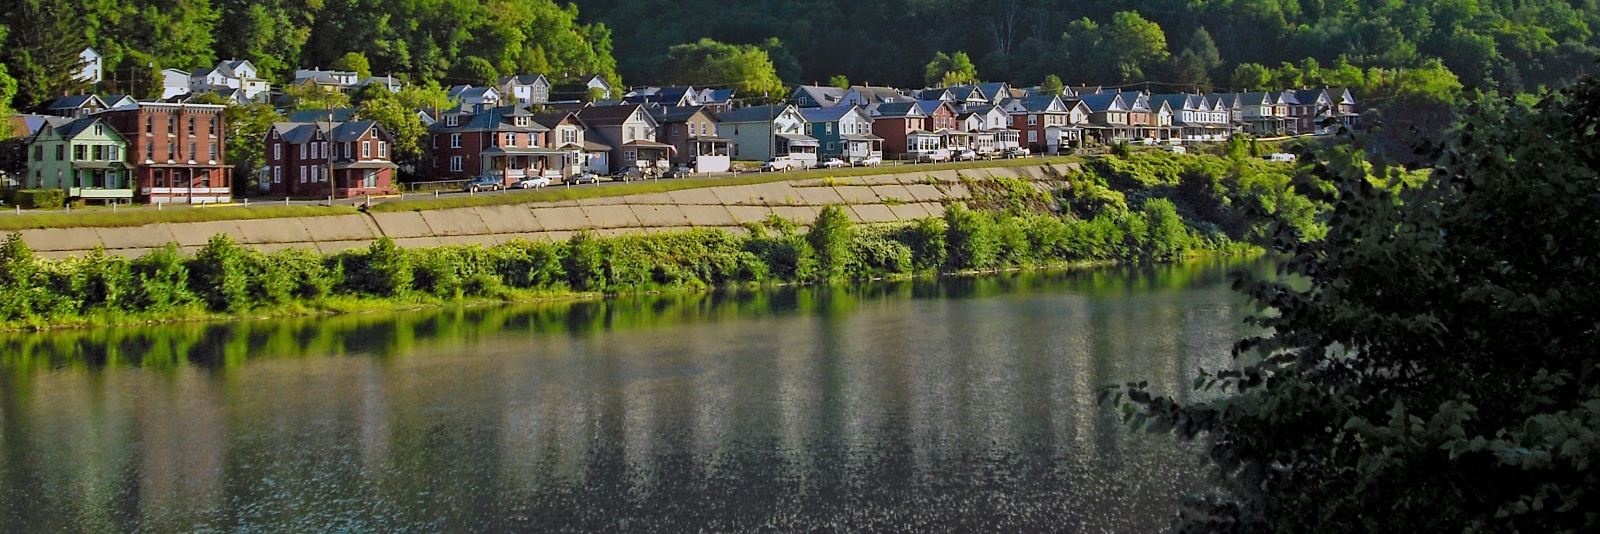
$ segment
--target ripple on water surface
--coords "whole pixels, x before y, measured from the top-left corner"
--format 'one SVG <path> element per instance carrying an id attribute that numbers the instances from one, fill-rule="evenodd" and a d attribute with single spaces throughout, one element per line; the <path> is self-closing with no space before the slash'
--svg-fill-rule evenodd
<path id="1" fill-rule="evenodd" d="M 561 531 L 570 532 L 1020 531 L 1151 532 L 1168 525 L 1176 497 L 1204 482 L 1194 444 L 1129 433 L 1094 398 L 1102 384 L 1145 378 L 1176 394 L 1199 369 L 1226 366 L 1229 344 L 1241 334 L 1242 300 L 1225 289 L 1228 264 L 1204 263 L 1153 268 L 1015 274 L 986 278 L 651 297 L 482 309 L 0 336 L 0 526 L 7 532 L 441 532 Z"/>

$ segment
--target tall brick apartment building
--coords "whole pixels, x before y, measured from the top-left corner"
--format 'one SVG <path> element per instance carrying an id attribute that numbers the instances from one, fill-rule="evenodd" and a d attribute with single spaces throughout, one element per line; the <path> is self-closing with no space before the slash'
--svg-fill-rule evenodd
<path id="1" fill-rule="evenodd" d="M 150 203 L 207 203 L 232 202 L 232 170 L 225 161 L 224 105 L 141 102 L 101 112 L 98 116 L 127 140 L 126 160 L 131 168 L 136 197 Z"/>

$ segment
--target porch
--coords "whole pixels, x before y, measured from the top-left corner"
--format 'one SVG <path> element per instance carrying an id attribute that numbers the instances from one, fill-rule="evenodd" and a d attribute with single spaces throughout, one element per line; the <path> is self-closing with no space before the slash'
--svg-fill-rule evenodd
<path id="1" fill-rule="evenodd" d="M 776 153 L 780 155 L 787 155 L 799 162 L 806 168 L 815 167 L 818 161 L 818 153 L 821 145 L 817 139 L 809 136 L 797 134 L 778 134 L 775 139 Z"/>
<path id="2" fill-rule="evenodd" d="M 706 173 L 727 172 L 731 167 L 731 140 L 717 137 L 692 137 L 687 141 L 691 151 L 687 156 L 691 167 L 695 173 Z"/>
<path id="3" fill-rule="evenodd" d="M 883 154 L 883 146 L 884 140 L 880 137 L 873 135 L 842 135 L 841 139 L 845 145 L 844 158 L 853 165 L 872 157 L 877 157 L 881 161 Z"/>
<path id="4" fill-rule="evenodd" d="M 119 161 L 81 161 L 72 163 L 73 172 L 65 186 L 69 198 L 87 200 L 96 200 L 108 203 L 133 199 L 134 191 L 126 165 Z"/>
<path id="5" fill-rule="evenodd" d="M 546 177 L 556 180 L 564 177 L 563 163 L 569 152 L 557 150 L 531 148 L 527 149 L 496 147 L 492 147 L 481 152 L 483 165 L 482 176 L 494 178 L 506 185 L 510 185 L 527 178 Z"/>

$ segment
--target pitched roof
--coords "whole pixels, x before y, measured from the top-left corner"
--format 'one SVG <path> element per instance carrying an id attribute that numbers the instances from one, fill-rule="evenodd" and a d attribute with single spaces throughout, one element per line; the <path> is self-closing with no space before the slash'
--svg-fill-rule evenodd
<path id="1" fill-rule="evenodd" d="M 1039 96 L 1031 96 L 1012 100 L 1019 105 L 1025 110 L 1029 112 L 1048 112 L 1052 106 L 1060 101 L 1059 97 L 1051 95 L 1043 95 Z M 1010 101 L 1007 106 L 1011 105 Z"/>
<path id="2" fill-rule="evenodd" d="M 331 110 L 308 110 L 296 111 L 288 115 L 288 122 L 305 123 L 325 121 L 341 122 L 350 120 L 356 112 L 356 108 L 335 108 Z"/>
<path id="3" fill-rule="evenodd" d="M 719 118 L 723 123 L 770 122 L 792 106 L 785 104 L 779 105 L 752 106 L 729 111 L 717 114 Z"/>
<path id="4" fill-rule="evenodd" d="M 844 97 L 846 93 L 846 89 L 829 86 L 807 85 L 801 85 L 796 90 L 795 97 L 798 98 L 802 93 L 820 106 L 827 107 L 831 107 L 838 104 Z"/>
<path id="5" fill-rule="evenodd" d="M 613 126 L 623 124 L 643 107 L 637 104 L 624 104 L 613 106 L 594 106 L 583 108 L 578 114 L 579 118 L 588 126 Z M 648 113 L 643 114 L 648 117 Z"/>
<path id="6" fill-rule="evenodd" d="M 874 115 L 882 117 L 909 117 L 914 118 L 926 116 L 917 102 L 899 102 L 895 103 L 885 103 L 877 106 L 874 111 Z"/>
<path id="7" fill-rule="evenodd" d="M 521 74 L 523 75 L 506 76 L 500 77 L 497 82 L 497 85 L 507 85 L 513 83 L 520 85 L 534 85 L 543 80 L 544 85 L 549 85 L 549 81 L 541 74 Z"/>
<path id="8" fill-rule="evenodd" d="M 936 113 L 939 108 L 948 106 L 947 102 L 940 100 L 919 100 L 916 103 L 924 114 L 931 116 Z"/>
<path id="9" fill-rule="evenodd" d="M 661 124 L 677 122 L 684 122 L 688 120 L 705 109 L 704 106 L 657 106 L 650 109 L 650 113 L 657 122 Z"/>
<path id="10" fill-rule="evenodd" d="M 546 127 L 534 121 L 528 126 L 519 126 L 507 121 L 508 118 L 527 117 L 531 120 L 534 115 L 524 106 L 517 105 L 490 107 L 454 108 L 446 112 L 445 116 L 455 115 L 459 118 L 456 126 L 448 126 L 448 122 L 438 122 L 431 126 L 429 130 L 457 132 L 478 131 L 513 131 L 536 132 L 549 131 Z"/>
<path id="11" fill-rule="evenodd" d="M 337 142 L 344 142 L 358 140 L 369 130 L 376 128 L 381 129 L 381 125 L 375 121 L 367 120 L 363 121 L 358 121 L 338 123 L 334 127 L 330 136 L 332 141 Z"/>
<path id="12" fill-rule="evenodd" d="M 560 111 L 556 112 L 539 113 L 533 115 L 533 121 L 548 128 L 553 129 L 562 122 L 567 120 L 570 116 L 575 122 L 577 114 L 575 111 Z"/>
<path id="13" fill-rule="evenodd" d="M 835 122 L 839 120 L 844 116 L 861 109 L 855 106 L 833 106 L 835 107 L 817 108 L 802 108 L 798 111 L 807 122 Z"/>
<path id="14" fill-rule="evenodd" d="M 1091 94 L 1080 94 L 1078 99 L 1086 105 L 1094 112 L 1111 111 L 1109 110 L 1123 111 L 1128 109 L 1127 105 L 1121 98 L 1120 93 L 1112 92 L 1100 92 Z"/>
<path id="15" fill-rule="evenodd" d="M 88 106 L 92 106 L 104 108 L 105 104 L 96 95 L 90 94 L 82 94 L 78 95 L 66 95 L 55 99 L 46 104 L 45 109 L 53 110 L 60 109 L 76 109 Z"/>

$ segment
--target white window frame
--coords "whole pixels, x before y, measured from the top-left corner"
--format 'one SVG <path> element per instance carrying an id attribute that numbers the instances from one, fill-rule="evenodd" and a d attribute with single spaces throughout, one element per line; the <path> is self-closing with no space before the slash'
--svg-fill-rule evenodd
<path id="1" fill-rule="evenodd" d="M 388 159 L 388 146 L 387 142 L 381 140 L 377 142 L 378 150 L 378 158 L 383 159 Z"/>
<path id="2" fill-rule="evenodd" d="M 303 184 L 307 182 L 309 175 L 307 166 L 301 165 L 299 171 L 300 169 L 299 178 L 299 182 Z"/>
<path id="3" fill-rule="evenodd" d="M 281 176 L 282 166 L 273 166 L 272 181 L 273 184 L 281 183 Z"/>
<path id="4" fill-rule="evenodd" d="M 361 153 L 361 159 L 367 159 L 371 158 L 371 141 L 362 141 L 361 144 L 362 148 Z"/>
<path id="5" fill-rule="evenodd" d="M 460 134 L 451 134 L 451 148 L 461 148 L 460 138 Z"/>

